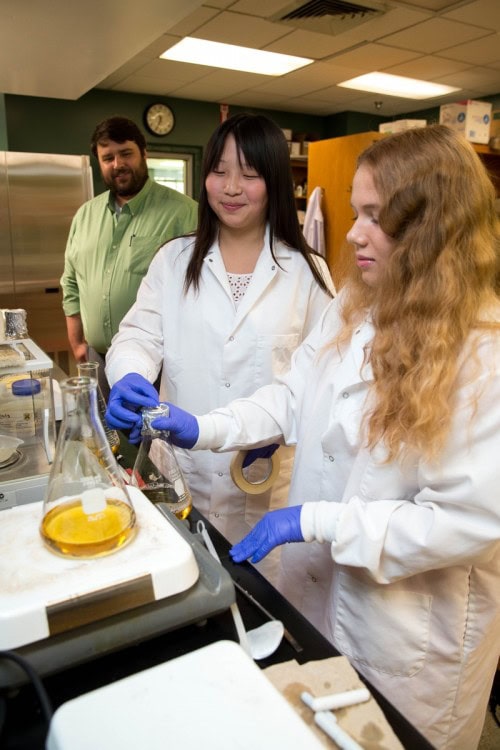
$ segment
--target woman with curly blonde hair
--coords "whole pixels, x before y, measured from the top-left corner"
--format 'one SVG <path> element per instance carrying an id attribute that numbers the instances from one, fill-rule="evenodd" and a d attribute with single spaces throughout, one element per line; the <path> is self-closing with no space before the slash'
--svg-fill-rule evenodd
<path id="1" fill-rule="evenodd" d="M 372 684 L 378 689 L 438 748 L 473 750 L 478 743 L 500 649 L 500 433 L 500 238 L 493 186 L 471 145 L 442 125 L 392 135 L 373 144 L 360 157 L 352 188 L 353 225 L 347 237 L 354 249 L 353 266 L 344 287 L 293 357 L 291 370 L 275 384 L 198 419 L 175 408 L 166 428 L 194 447 L 222 451 L 282 441 L 297 446 L 288 507 L 268 513 L 231 552 L 234 561 L 259 560 L 282 543 L 281 587 L 294 605 L 306 615 Z"/>

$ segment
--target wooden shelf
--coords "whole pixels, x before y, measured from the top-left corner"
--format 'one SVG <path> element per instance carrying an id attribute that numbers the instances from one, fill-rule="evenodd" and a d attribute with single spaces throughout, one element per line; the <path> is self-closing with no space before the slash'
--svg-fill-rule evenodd
<path id="1" fill-rule="evenodd" d="M 342 256 L 347 246 L 346 235 L 352 223 L 352 210 L 350 206 L 350 195 L 352 180 L 355 171 L 357 158 L 361 152 L 375 141 L 385 137 L 381 132 L 367 132 L 363 133 L 312 142 L 309 147 L 307 183 L 309 195 L 317 185 L 324 189 L 323 211 L 325 222 L 326 256 L 334 281 L 338 288 L 342 279 Z M 500 196 L 500 153 L 492 151 L 487 145 L 471 144 L 483 162 L 495 186 L 498 198 Z"/>

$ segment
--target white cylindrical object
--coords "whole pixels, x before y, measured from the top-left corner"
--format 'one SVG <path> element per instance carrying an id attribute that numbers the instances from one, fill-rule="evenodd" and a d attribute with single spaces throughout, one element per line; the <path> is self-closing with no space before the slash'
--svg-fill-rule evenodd
<path id="1" fill-rule="evenodd" d="M 41 384 L 39 380 L 32 378 L 17 379 L 2 383 L 0 393 L 0 432 L 9 435 L 13 435 L 21 438 L 33 437 L 42 424 L 43 406 L 43 395 L 41 391 Z"/>
<path id="2" fill-rule="evenodd" d="M 323 696 L 315 697 L 306 692 L 302 693 L 301 698 L 306 705 L 316 712 L 321 711 L 329 711 L 334 710 L 368 701 L 370 698 L 370 692 L 365 688 L 360 688 Z"/>
<path id="3" fill-rule="evenodd" d="M 333 714 L 327 711 L 321 711 L 314 714 L 315 723 L 338 745 L 341 750 L 363 750 L 363 748 L 349 735 L 338 725 L 336 718 Z"/>

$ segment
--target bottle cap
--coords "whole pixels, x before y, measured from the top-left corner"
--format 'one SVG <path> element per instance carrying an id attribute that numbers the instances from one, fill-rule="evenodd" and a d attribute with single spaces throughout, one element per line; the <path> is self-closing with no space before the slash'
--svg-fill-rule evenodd
<path id="1" fill-rule="evenodd" d="M 17 396 L 35 395 L 39 393 L 41 389 L 41 384 L 39 380 L 33 379 L 23 379 L 15 381 L 12 385 L 12 393 Z"/>

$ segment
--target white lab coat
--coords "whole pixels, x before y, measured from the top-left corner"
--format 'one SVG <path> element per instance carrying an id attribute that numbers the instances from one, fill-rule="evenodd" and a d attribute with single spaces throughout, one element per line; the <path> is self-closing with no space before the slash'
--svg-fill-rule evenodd
<path id="1" fill-rule="evenodd" d="M 128 372 L 138 372 L 153 383 L 162 364 L 161 396 L 193 414 L 202 414 L 254 391 L 288 369 L 292 353 L 312 329 L 331 298 L 319 287 L 301 254 L 278 242 L 273 243 L 278 264 L 272 259 L 267 232 L 265 244 L 257 263 L 248 289 L 236 310 L 218 243 L 213 245 L 204 260 L 198 294 L 192 288 L 184 295 L 184 279 L 194 240 L 190 238 L 179 238 L 164 245 L 156 255 L 139 289 L 136 303 L 125 317 L 107 355 L 106 373 L 111 386 Z M 178 459 L 192 493 L 194 504 L 230 542 L 239 541 L 269 509 L 286 504 L 294 450 L 283 446 L 279 451 L 281 459 L 280 475 L 271 490 L 259 495 L 248 495 L 237 488 L 230 477 L 231 455 L 177 450 Z M 258 567 L 272 581 L 279 554 Z M 333 292 L 333 284 L 325 262 L 317 257 L 318 264 Z"/>
<path id="2" fill-rule="evenodd" d="M 303 234 L 309 246 L 318 252 L 326 258 L 326 248 L 324 222 L 322 207 L 323 191 L 322 187 L 315 187 L 310 196 L 307 204 L 303 228 Z"/>
<path id="3" fill-rule="evenodd" d="M 283 435 L 288 444 L 298 442 L 290 492 L 290 504 L 305 504 L 300 517 L 304 538 L 327 541 L 282 546 L 283 591 L 293 604 L 314 623 L 351 662 L 438 748 L 473 750 L 479 740 L 491 684 L 500 651 L 500 422 L 500 338 L 498 333 L 483 333 L 478 360 L 464 354 L 451 433 L 440 462 L 428 463 L 415 456 L 403 467 L 394 462 L 383 465 L 382 445 L 371 453 L 360 445 L 359 428 L 372 376 L 370 368 L 362 368 L 364 348 L 372 340 L 373 330 L 369 319 L 358 327 L 341 357 L 336 347 L 324 352 L 324 345 L 331 340 L 340 324 L 337 309 L 340 294 L 331 304 L 318 326 L 293 357 L 291 370 L 282 383 L 266 387 L 248 399 L 200 419 L 199 447 L 240 447 L 272 441 Z M 480 397 L 471 422 L 470 396 Z"/>

